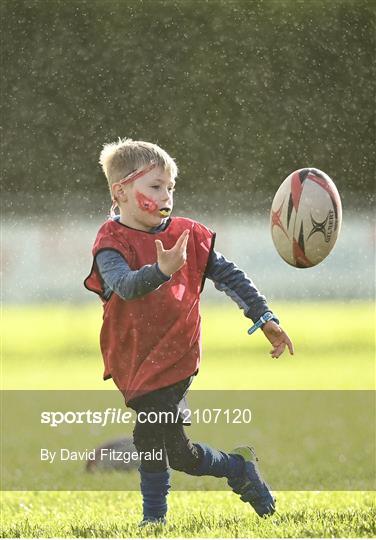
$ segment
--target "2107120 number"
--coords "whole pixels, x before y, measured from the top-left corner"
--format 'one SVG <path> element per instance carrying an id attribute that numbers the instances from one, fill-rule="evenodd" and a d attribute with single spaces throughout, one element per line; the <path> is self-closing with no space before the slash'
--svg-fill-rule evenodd
<path id="1" fill-rule="evenodd" d="M 206 408 L 204 409 L 197 409 L 193 410 L 187 409 L 182 410 L 181 413 L 184 419 L 184 422 L 191 423 L 198 423 L 206 424 L 223 422 L 227 424 L 249 424 L 252 420 L 252 413 L 250 409 L 242 409 L 236 408 L 232 409 L 212 408 Z"/>

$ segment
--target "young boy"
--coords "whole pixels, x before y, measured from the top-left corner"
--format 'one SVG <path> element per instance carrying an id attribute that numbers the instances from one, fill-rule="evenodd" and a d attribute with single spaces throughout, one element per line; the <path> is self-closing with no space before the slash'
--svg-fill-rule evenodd
<path id="1" fill-rule="evenodd" d="M 141 458 L 140 474 L 143 499 L 143 524 L 166 521 L 167 497 L 170 486 L 170 467 L 196 476 L 207 475 L 227 478 L 230 487 L 262 517 L 275 512 L 275 501 L 257 469 L 253 449 L 244 446 L 228 454 L 201 443 L 192 443 L 185 433 L 183 419 L 179 414 L 179 405 L 183 401 L 194 376 L 198 373 L 201 352 L 199 298 L 206 278 L 211 279 L 219 290 L 226 292 L 264 333 L 273 346 L 271 357 L 278 358 L 286 347 L 294 354 L 291 341 L 267 306 L 266 301 L 246 275 L 214 249 L 215 234 L 200 223 L 185 218 L 171 217 L 177 167 L 173 159 L 157 145 L 128 139 L 105 145 L 99 159 L 108 182 L 113 203 L 110 218 L 99 230 L 93 249 L 94 265 L 85 283 L 86 287 L 100 296 L 105 306 L 100 341 L 105 366 L 104 379 L 112 378 L 124 397 L 126 404 L 138 413 L 134 433 L 134 443 L 141 456 L 154 450 L 162 450 L 162 460 Z M 167 420 L 158 424 L 147 415 L 170 411 L 178 421 Z M 117 206 L 120 214 L 114 214 Z"/>

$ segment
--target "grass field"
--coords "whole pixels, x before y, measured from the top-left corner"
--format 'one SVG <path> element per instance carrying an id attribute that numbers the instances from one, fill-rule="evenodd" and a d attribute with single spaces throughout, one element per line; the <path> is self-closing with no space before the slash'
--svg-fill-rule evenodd
<path id="1" fill-rule="evenodd" d="M 169 519 L 166 527 L 140 531 L 137 527 L 140 517 L 141 500 L 139 493 L 131 492 L 4 492 L 2 496 L 2 537 L 132 537 L 139 536 L 196 537 L 371 537 L 375 535 L 376 512 L 373 494 L 369 492 L 277 492 L 278 513 L 269 520 L 260 520 L 249 506 L 245 505 L 230 492 L 174 492 L 169 496 Z M 295 357 L 284 356 L 277 360 L 271 359 L 268 354 L 270 347 L 261 333 L 249 338 L 246 333 L 248 322 L 233 305 L 223 307 L 206 307 L 203 311 L 203 341 L 204 355 L 201 371 L 194 383 L 193 389 L 339 389 L 346 390 L 375 389 L 374 356 L 374 307 L 369 303 L 302 303 L 273 306 L 294 342 L 296 350 Z M 13 307 L 4 310 L 2 325 L 4 334 L 2 371 L 3 389 L 110 389 L 113 383 L 101 381 L 102 367 L 98 344 L 98 332 L 100 325 L 100 309 L 96 304 L 74 308 L 62 305 L 36 307 Z"/>

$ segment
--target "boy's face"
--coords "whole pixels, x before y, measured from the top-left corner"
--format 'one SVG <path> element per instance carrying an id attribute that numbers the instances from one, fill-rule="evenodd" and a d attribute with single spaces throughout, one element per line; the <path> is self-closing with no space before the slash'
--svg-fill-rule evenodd
<path id="1" fill-rule="evenodd" d="M 144 230 L 148 230 L 161 224 L 164 218 L 171 213 L 173 206 L 173 194 L 175 182 L 169 173 L 160 168 L 155 168 L 149 172 L 128 185 L 117 187 L 115 193 L 120 208 L 121 216 L 121 221 L 123 221 L 123 215 L 125 224 L 138 229 Z"/>

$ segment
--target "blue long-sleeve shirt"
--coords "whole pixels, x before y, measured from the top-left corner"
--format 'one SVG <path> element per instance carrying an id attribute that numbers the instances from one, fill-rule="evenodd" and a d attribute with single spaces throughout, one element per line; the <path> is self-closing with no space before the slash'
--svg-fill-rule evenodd
<path id="1" fill-rule="evenodd" d="M 97 254 L 95 260 L 99 271 L 104 282 L 104 298 L 108 299 L 113 291 L 125 300 L 131 300 L 144 295 L 158 288 L 171 278 L 163 274 L 156 263 L 152 265 L 146 265 L 138 270 L 131 270 L 125 258 L 117 251 L 110 249 L 104 249 Z M 256 322 L 269 309 L 264 296 L 260 294 L 256 287 L 246 274 L 232 262 L 227 260 L 222 254 L 213 250 L 210 255 L 205 273 L 205 277 L 213 281 L 216 288 L 224 292 L 244 311 L 244 315 Z M 163 230 L 160 226 L 152 232 Z"/>

